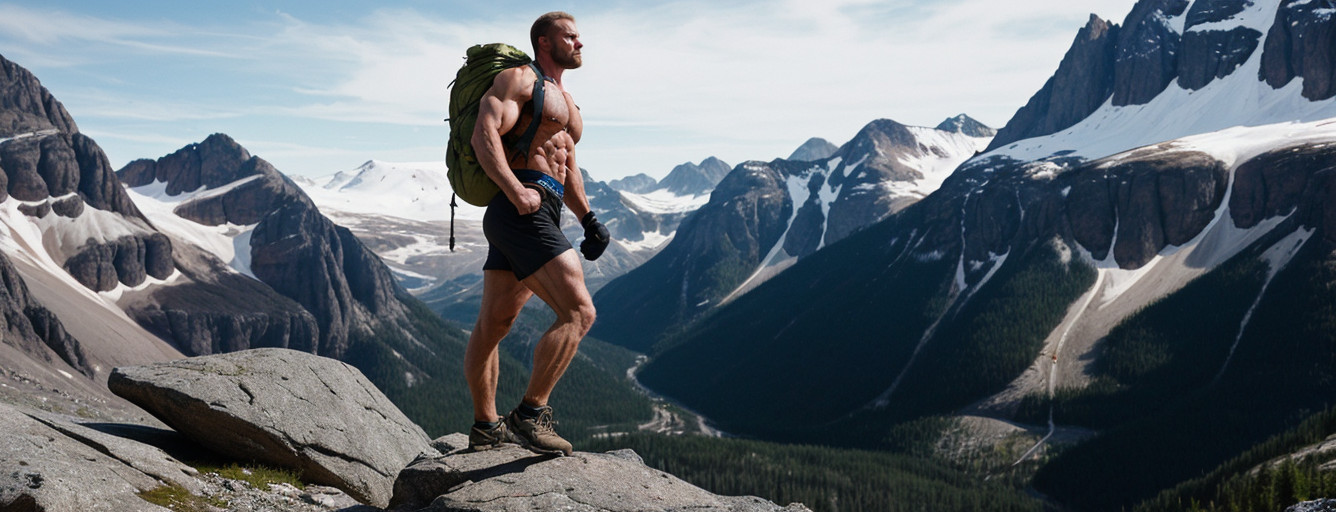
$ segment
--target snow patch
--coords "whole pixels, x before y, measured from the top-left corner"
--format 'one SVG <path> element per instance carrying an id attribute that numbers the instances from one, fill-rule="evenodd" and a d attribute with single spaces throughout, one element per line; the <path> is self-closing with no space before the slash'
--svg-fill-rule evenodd
<path id="1" fill-rule="evenodd" d="M 176 215 L 174 209 L 182 203 L 215 196 L 259 177 L 255 176 L 242 179 L 222 187 L 207 190 L 203 189 L 173 196 L 165 193 L 166 184 L 162 182 L 126 189 L 131 199 L 145 216 L 163 231 L 196 245 L 227 263 L 234 270 L 244 275 L 255 278 L 251 268 L 251 238 L 255 225 L 239 225 L 228 223 L 216 226 L 203 225 Z"/>

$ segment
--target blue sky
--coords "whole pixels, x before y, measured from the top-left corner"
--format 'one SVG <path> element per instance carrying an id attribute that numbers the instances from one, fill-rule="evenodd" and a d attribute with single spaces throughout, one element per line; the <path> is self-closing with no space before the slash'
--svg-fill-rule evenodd
<path id="1" fill-rule="evenodd" d="M 248 1 L 214 2 L 148 1 L 0 0 L 0 55 L 32 71 L 70 111 L 81 130 L 99 142 L 116 168 L 136 158 L 157 158 L 218 132 L 226 133 L 285 173 L 315 177 L 352 169 L 370 159 L 407 162 L 443 160 L 448 85 L 471 43 L 505 41 L 527 49 L 527 30 L 533 19 L 552 9 L 574 13 L 585 44 L 584 67 L 566 74 L 566 84 L 583 111 L 586 127 L 576 161 L 601 181 L 643 172 L 660 179 L 676 164 L 716 156 L 731 164 L 784 157 L 811 136 L 842 144 L 878 117 L 926 127 L 963 112 L 998 128 L 1044 84 L 1091 13 L 1121 24 L 1133 0 L 821 0 L 631 2 L 627 1 Z"/>

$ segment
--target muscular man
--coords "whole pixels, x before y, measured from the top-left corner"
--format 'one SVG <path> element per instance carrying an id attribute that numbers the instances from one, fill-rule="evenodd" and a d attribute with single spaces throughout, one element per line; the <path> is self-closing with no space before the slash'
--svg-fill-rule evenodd
<path id="1" fill-rule="evenodd" d="M 573 16 L 556 11 L 542 16 L 533 24 L 530 35 L 539 72 L 527 65 L 500 72 L 481 102 L 476 128 L 471 140 L 481 166 L 502 191 L 488 205 L 483 224 L 490 248 L 484 267 L 484 283 L 481 310 L 465 354 L 465 373 L 473 400 L 475 423 L 469 434 L 471 448 L 486 449 L 507 442 L 517 442 L 536 452 L 569 455 L 572 445 L 554 432 L 549 396 L 576 353 L 579 344 L 594 322 L 595 312 L 578 257 L 559 227 L 563 202 L 586 228 L 581 250 L 590 261 L 598 257 L 609 243 L 608 231 L 591 213 L 574 150 L 584 127 L 577 106 L 562 85 L 563 71 L 581 66 L 581 44 Z M 515 321 L 526 301 L 535 294 L 552 308 L 558 318 L 535 347 L 532 374 L 522 402 L 502 420 L 494 404 L 499 370 L 498 345 Z M 535 80 L 544 80 L 541 120 L 530 147 L 508 152 L 508 138 L 531 124 Z"/>

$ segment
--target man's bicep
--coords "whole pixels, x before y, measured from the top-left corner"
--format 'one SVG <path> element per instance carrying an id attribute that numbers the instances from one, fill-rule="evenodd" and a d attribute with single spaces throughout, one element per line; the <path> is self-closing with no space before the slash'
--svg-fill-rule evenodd
<path id="1" fill-rule="evenodd" d="M 503 97 L 494 93 L 495 87 L 480 99 L 476 130 L 487 130 L 494 131 L 498 136 L 511 130 L 518 120 L 519 114 L 519 104 L 513 100 L 507 100 Z"/>
<path id="2" fill-rule="evenodd" d="M 498 135 L 509 132 L 518 121 L 521 104 L 529 99 L 524 97 L 527 90 L 521 86 L 523 78 L 522 68 L 511 68 L 498 74 L 493 83 L 481 100 L 478 119 L 479 126 L 486 124 L 489 129 L 497 130 Z"/>

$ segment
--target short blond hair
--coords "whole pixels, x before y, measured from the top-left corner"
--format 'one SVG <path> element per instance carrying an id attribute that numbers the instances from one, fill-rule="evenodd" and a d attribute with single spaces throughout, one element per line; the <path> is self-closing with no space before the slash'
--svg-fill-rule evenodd
<path id="1" fill-rule="evenodd" d="M 541 16 L 533 23 L 530 33 L 531 43 L 535 53 L 539 53 L 539 38 L 550 34 L 557 21 L 562 20 L 566 20 L 575 21 L 574 16 L 568 13 L 560 11 L 552 11 Z"/>

